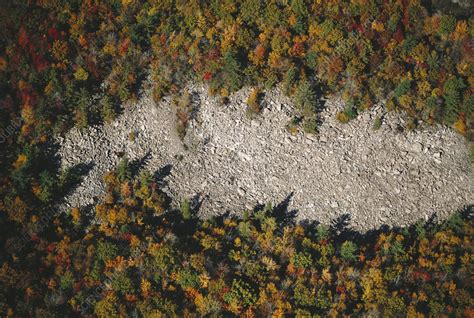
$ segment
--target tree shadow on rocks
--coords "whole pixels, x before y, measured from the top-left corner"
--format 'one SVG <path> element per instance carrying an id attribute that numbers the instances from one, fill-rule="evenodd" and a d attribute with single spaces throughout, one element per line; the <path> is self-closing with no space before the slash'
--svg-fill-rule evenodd
<path id="1" fill-rule="evenodd" d="M 190 116 L 191 118 L 189 119 L 196 119 L 198 113 L 201 105 L 201 98 L 199 93 L 195 91 L 191 91 L 189 96 L 191 105 Z"/>
<path id="2" fill-rule="evenodd" d="M 55 175 L 55 183 L 53 187 L 53 194 L 51 202 L 57 202 L 63 200 L 66 195 L 70 193 L 82 182 L 84 177 L 95 167 L 95 162 L 91 161 L 84 163 L 79 163 L 65 169 L 61 169 L 61 158 L 58 154 L 59 148 L 59 144 L 55 142 L 50 142 L 41 150 L 43 150 L 40 156 L 34 159 L 34 163 L 36 172 L 31 174 L 41 174 L 41 172 L 48 171 L 51 175 Z"/>
<path id="3" fill-rule="evenodd" d="M 161 186 L 165 186 L 167 184 L 166 183 L 164 179 L 171 174 L 172 169 L 172 165 L 171 164 L 167 164 L 156 171 L 155 172 L 153 175 L 153 179 L 157 184 Z"/>
<path id="4" fill-rule="evenodd" d="M 351 217 L 350 214 L 346 213 L 341 215 L 332 221 L 330 226 L 330 230 L 334 236 L 335 237 L 337 237 L 342 240 L 354 239 L 357 234 L 357 232 L 353 230 L 350 226 Z"/>
<path id="5" fill-rule="evenodd" d="M 326 109 L 326 105 L 327 101 L 320 96 L 319 97 L 317 101 L 317 104 L 315 108 L 315 109 L 318 114 L 322 112 Z"/>
<path id="6" fill-rule="evenodd" d="M 296 222 L 297 212 L 298 214 L 297 210 L 289 210 L 289 204 L 294 195 L 294 192 L 289 193 L 286 198 L 272 209 L 270 215 L 276 219 L 277 223 L 282 228 L 288 225 L 294 225 Z"/>
<path id="7" fill-rule="evenodd" d="M 320 127 L 323 123 L 323 119 L 321 115 L 326 109 L 327 107 L 326 105 L 327 101 L 324 97 L 324 93 L 325 89 L 321 83 L 319 83 L 316 79 L 312 79 L 312 88 L 316 98 L 316 102 L 314 106 L 314 112 L 316 116 L 316 121 L 317 127 Z"/>
<path id="8" fill-rule="evenodd" d="M 69 168 L 65 173 L 65 177 L 63 185 L 64 187 L 62 195 L 68 194 L 78 186 L 82 181 L 85 175 L 86 175 L 93 169 L 96 164 L 92 161 L 89 162 L 77 164 Z"/>
<path id="9" fill-rule="evenodd" d="M 190 200 L 190 207 L 193 217 L 195 217 L 198 215 L 203 203 L 207 198 L 209 196 L 204 196 L 200 193 L 196 193 Z"/>
<path id="10" fill-rule="evenodd" d="M 84 218 L 83 220 L 83 224 L 85 224 L 89 225 L 93 223 L 95 216 L 95 208 L 97 204 L 100 201 L 96 198 L 98 197 L 94 197 L 94 203 L 92 203 L 82 206 L 80 209 Z"/>
<path id="11" fill-rule="evenodd" d="M 150 151 L 148 151 L 144 156 L 138 159 L 134 160 L 130 163 L 130 167 L 131 175 L 132 179 L 134 179 L 145 165 L 148 163 L 152 156 Z"/>

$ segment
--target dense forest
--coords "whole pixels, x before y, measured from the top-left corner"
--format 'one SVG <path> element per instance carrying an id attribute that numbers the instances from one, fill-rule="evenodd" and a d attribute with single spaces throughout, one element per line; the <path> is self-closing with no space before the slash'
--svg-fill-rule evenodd
<path id="1" fill-rule="evenodd" d="M 421 223 L 402 229 L 380 229 L 363 235 L 350 231 L 342 218 L 329 227 L 312 223 L 298 224 L 284 214 L 284 207 L 257 207 L 240 218 L 227 216 L 206 220 L 197 219 L 189 202 L 183 202 L 180 212 L 169 208 L 169 200 L 151 175 L 136 172 L 126 160 L 104 177 L 109 193 L 88 211 L 77 208 L 58 214 L 56 204 L 80 179 L 82 167 L 60 170 L 55 155 L 54 136 L 65 133 L 70 128 L 111 122 L 121 111 L 121 104 L 138 98 L 140 88 L 152 90 L 156 101 L 166 94 L 180 94 L 180 89 L 189 81 L 205 82 L 211 92 L 220 95 L 224 104 L 228 95 L 244 86 L 256 87 L 248 105 L 254 105 L 259 91 L 278 85 L 295 100 L 298 129 L 317 134 L 319 95 L 341 95 L 347 107 L 336 116 L 344 123 L 379 101 L 385 101 L 386 109 L 405 112 L 409 119 L 406 129 L 414 129 L 419 121 L 449 125 L 469 140 L 473 139 L 474 71 L 472 6 L 427 3 L 417 0 L 225 0 L 187 1 L 165 0 L 110 0 L 106 1 L 21 0 L 2 2 L 0 13 L 0 270 L 0 315 L 8 317 L 54 317 L 75 316 L 122 317 L 213 316 L 400 316 L 473 317 L 473 221 L 469 213 L 456 213 L 449 221 Z"/>

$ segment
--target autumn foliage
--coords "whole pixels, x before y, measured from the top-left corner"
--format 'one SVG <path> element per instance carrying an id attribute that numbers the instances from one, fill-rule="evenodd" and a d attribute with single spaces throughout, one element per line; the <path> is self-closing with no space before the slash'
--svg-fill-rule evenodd
<path id="1" fill-rule="evenodd" d="M 347 122 L 382 99 L 389 110 L 406 112 L 412 124 L 419 121 L 449 125 L 472 140 L 474 64 L 473 44 L 474 21 L 452 2 L 450 12 L 440 10 L 428 1 L 368 0 L 314 1 L 305 0 L 145 1 L 54 1 L 42 0 L 34 1 L 4 1 L 0 15 L 0 195 L 0 315 L 5 317 L 144 316 L 297 316 L 472 317 L 473 224 L 470 216 L 455 214 L 450 220 L 437 224 L 427 223 L 401 229 L 381 230 L 363 235 L 328 227 L 283 224 L 270 207 L 245 214 L 243 218 L 227 217 L 202 221 L 190 216 L 191 206 L 187 200 L 184 216 L 171 208 L 156 179 L 146 173 L 137 177 L 126 162 L 106 176 L 107 194 L 87 209 L 73 206 L 67 214 L 57 212 L 57 204 L 71 187 L 78 182 L 84 166 L 60 171 L 51 137 L 61 135 L 74 125 L 82 128 L 92 124 L 107 124 L 120 112 L 122 103 L 137 98 L 141 88 L 151 90 L 156 100 L 169 93 L 177 95 L 177 115 L 182 135 L 192 113 L 191 100 L 179 91 L 189 81 L 205 82 L 211 92 L 224 96 L 244 86 L 257 87 L 249 96 L 248 104 L 253 114 L 260 112 L 259 91 L 277 85 L 295 100 L 295 120 L 290 130 L 318 133 L 318 93 L 343 97 L 347 107 L 336 115 L 341 122 Z"/>

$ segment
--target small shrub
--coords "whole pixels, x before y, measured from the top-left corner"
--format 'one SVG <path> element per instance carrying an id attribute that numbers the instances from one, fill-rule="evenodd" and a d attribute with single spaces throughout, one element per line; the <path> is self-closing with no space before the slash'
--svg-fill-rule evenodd
<path id="1" fill-rule="evenodd" d="M 182 216 L 184 220 L 188 220 L 191 219 L 192 215 L 190 204 L 189 200 L 185 199 L 181 202 L 180 209 L 180 211 Z"/>
<path id="2" fill-rule="evenodd" d="M 293 135 L 297 134 L 299 126 L 302 121 L 301 118 L 294 116 L 287 125 L 286 127 L 287 131 Z"/>
<path id="3" fill-rule="evenodd" d="M 376 116 L 376 118 L 374 120 L 373 126 L 373 130 L 377 130 L 380 129 L 381 125 L 382 125 L 382 121 L 380 116 Z"/>
<path id="4" fill-rule="evenodd" d="M 248 111 L 252 114 L 256 114 L 261 112 L 261 100 L 262 94 L 259 88 L 254 88 L 251 92 L 246 102 L 248 107 L 247 108 Z"/>
<path id="5" fill-rule="evenodd" d="M 101 98 L 100 103 L 101 109 L 100 107 L 100 112 L 102 119 L 105 123 L 109 123 L 113 121 L 114 120 L 116 116 L 116 112 L 114 107 L 111 101 L 109 96 L 105 96 Z"/>
<path id="6" fill-rule="evenodd" d="M 336 114 L 336 118 L 339 122 L 343 123 L 347 123 L 351 120 L 357 117 L 357 110 L 353 107 L 345 107 L 347 108 L 342 111 L 341 111 Z"/>
<path id="7" fill-rule="evenodd" d="M 414 130 L 417 126 L 418 124 L 416 119 L 414 118 L 408 118 L 407 122 L 405 126 L 406 129 L 409 130 Z"/>
<path id="8" fill-rule="evenodd" d="M 134 142 L 136 138 L 136 132 L 133 130 L 129 132 L 128 136 L 128 140 L 132 142 Z"/>
<path id="9" fill-rule="evenodd" d="M 176 107 L 177 107 L 176 114 L 178 121 L 176 126 L 178 135 L 183 140 L 186 134 L 186 130 L 188 123 L 191 118 L 191 115 L 193 111 L 189 92 L 185 91 L 179 98 L 173 101 Z"/>
<path id="10" fill-rule="evenodd" d="M 313 117 L 307 118 L 304 119 L 302 127 L 305 133 L 311 134 L 315 134 L 317 132 L 318 122 L 316 117 L 314 115 Z"/>
<path id="11" fill-rule="evenodd" d="M 396 105 L 393 98 L 392 98 L 388 100 L 386 104 L 386 107 L 388 111 L 392 111 L 395 110 Z"/>

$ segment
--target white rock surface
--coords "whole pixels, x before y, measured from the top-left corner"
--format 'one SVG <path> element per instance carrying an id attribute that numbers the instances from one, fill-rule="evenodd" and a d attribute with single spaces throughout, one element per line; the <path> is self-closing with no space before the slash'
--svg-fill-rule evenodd
<path id="1" fill-rule="evenodd" d="M 402 132 L 397 128 L 403 123 L 402 115 L 393 112 L 386 114 L 380 105 L 362 114 L 356 119 L 347 124 L 336 122 L 334 114 L 344 106 L 338 99 L 331 99 L 326 102 L 318 135 L 290 134 L 284 129 L 292 114 L 292 102 L 276 88 L 265 93 L 263 113 L 252 119 L 247 116 L 245 101 L 250 90 L 244 89 L 230 96 L 230 104 L 222 105 L 201 86 L 188 86 L 189 91 L 195 94 L 194 101 L 199 108 L 196 118 L 191 121 L 183 144 L 176 134 L 175 113 L 168 97 L 156 105 L 149 96 L 145 96 L 135 105 L 125 105 L 125 112 L 111 125 L 90 128 L 82 132 L 76 129 L 71 130 L 65 138 L 59 138 L 62 165 L 66 167 L 81 163 L 95 164 L 81 184 L 66 199 L 65 206 L 83 206 L 94 203 L 93 197 L 104 195 L 102 176 L 119 162 L 118 153 L 123 152 L 130 160 L 139 159 L 150 153 L 145 167 L 152 172 L 171 164 L 171 174 L 165 178 L 165 190 L 177 206 L 182 199 L 199 195 L 203 201 L 200 210 L 202 217 L 228 212 L 239 213 L 260 203 L 271 202 L 276 205 L 292 194 L 289 207 L 298 211 L 298 218 L 316 220 L 326 223 L 344 214 L 349 214 L 353 228 L 366 230 L 385 224 L 390 226 L 410 224 L 420 219 L 426 219 L 435 213 L 442 219 L 454 211 L 474 202 L 473 175 L 464 138 L 447 127 L 422 127 L 416 131 Z M 375 116 L 382 116 L 382 127 L 376 131 L 372 129 Z M 133 131 L 136 136 L 132 142 L 128 135 Z"/>

